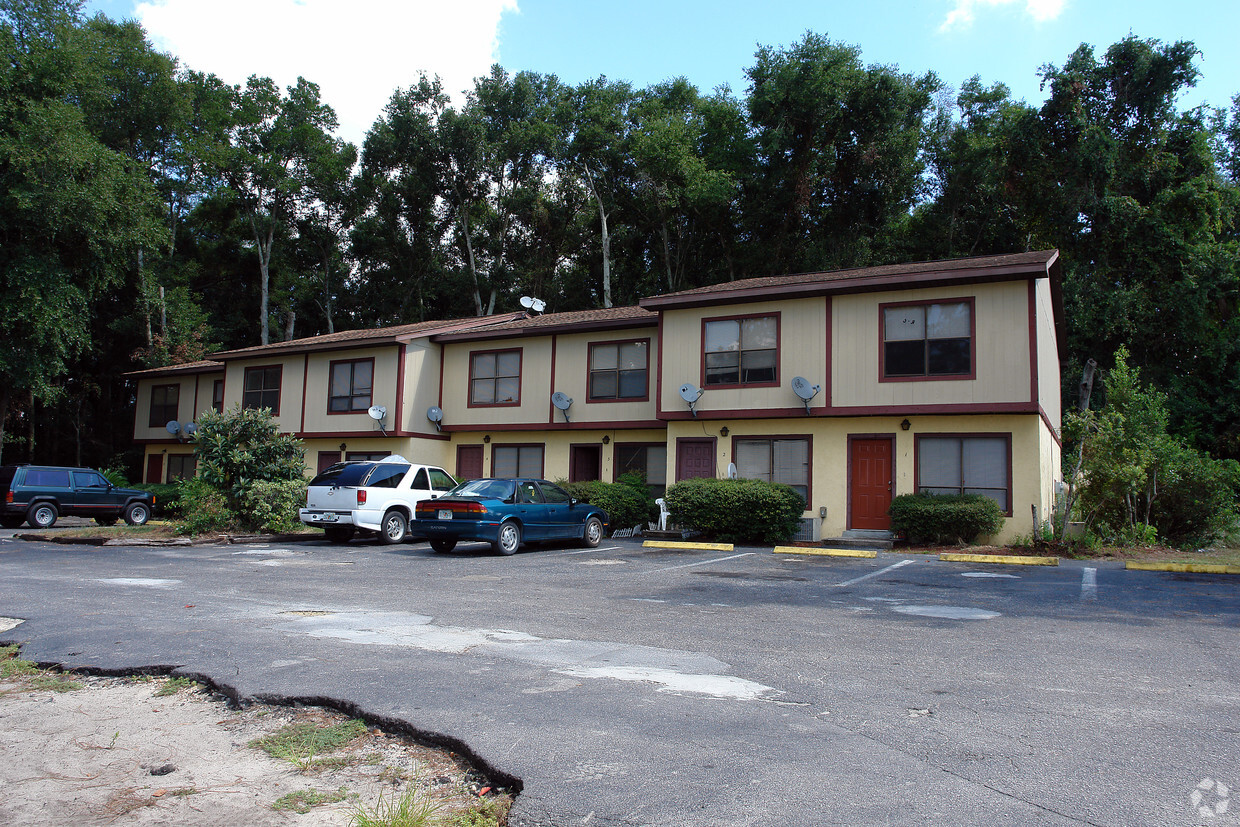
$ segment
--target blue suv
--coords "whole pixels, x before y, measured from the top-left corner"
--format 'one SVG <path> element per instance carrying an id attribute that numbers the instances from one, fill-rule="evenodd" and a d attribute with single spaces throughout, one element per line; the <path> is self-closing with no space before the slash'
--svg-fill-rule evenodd
<path id="1" fill-rule="evenodd" d="M 143 525 L 151 518 L 155 499 L 151 493 L 133 489 L 119 488 L 111 484 L 100 472 L 88 468 L 27 465 L 0 465 L 0 525 L 6 528 L 17 528 L 24 522 L 35 528 L 50 528 L 61 515 L 89 516 L 102 525 L 112 525 L 122 518 L 131 525 Z"/>

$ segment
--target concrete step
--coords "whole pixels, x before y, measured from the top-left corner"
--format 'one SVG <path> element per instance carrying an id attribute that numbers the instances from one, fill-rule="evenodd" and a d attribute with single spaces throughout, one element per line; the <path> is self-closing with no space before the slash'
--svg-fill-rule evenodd
<path id="1" fill-rule="evenodd" d="M 891 531 L 885 530 L 848 529 L 843 531 L 842 537 L 848 539 L 861 539 L 884 540 L 889 540 L 893 539 L 893 535 Z"/>
<path id="2" fill-rule="evenodd" d="M 844 536 L 835 538 L 824 538 L 821 542 L 824 547 L 831 548 L 869 550 L 890 550 L 893 546 L 893 542 L 888 533 L 888 539 Z"/>

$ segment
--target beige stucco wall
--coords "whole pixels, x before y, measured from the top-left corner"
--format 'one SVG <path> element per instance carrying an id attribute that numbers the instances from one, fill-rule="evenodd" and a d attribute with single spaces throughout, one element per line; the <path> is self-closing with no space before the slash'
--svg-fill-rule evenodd
<path id="1" fill-rule="evenodd" d="M 555 337 L 555 373 L 551 390 L 563 392 L 575 401 L 568 411 L 572 423 L 596 422 L 601 423 L 650 421 L 655 419 L 655 397 L 658 361 L 658 339 L 656 327 L 646 327 L 627 330 L 559 335 Z M 645 401 L 621 401 L 589 402 L 588 395 L 589 354 L 591 344 L 647 339 L 650 343 L 648 349 L 648 395 Z M 554 421 L 559 422 L 564 418 L 557 410 L 554 415 Z"/>
<path id="2" fill-rule="evenodd" d="M 955 286 L 837 296 L 832 306 L 832 402 L 838 407 L 1030 402 L 1029 302 L 1027 282 Z M 936 299 L 958 299 L 974 297 L 976 378 L 972 380 L 943 380 L 880 382 L 880 305 L 886 303 L 915 302 Z"/>
<path id="3" fill-rule="evenodd" d="M 1036 293 L 1037 354 L 1039 369 L 1039 402 L 1054 428 L 1061 428 L 1061 379 L 1057 335 L 1049 280 L 1043 278 L 1037 282 Z"/>
<path id="4" fill-rule="evenodd" d="M 550 401 L 551 387 L 552 338 L 547 336 L 538 338 L 450 343 L 444 345 L 444 367 L 442 405 L 445 425 L 474 425 L 484 427 L 507 423 L 544 424 L 549 422 L 552 409 Z M 469 407 L 470 355 L 474 352 L 520 350 L 522 354 L 520 396 L 519 405 Z"/>
<path id="5" fill-rule="evenodd" d="M 1048 514 L 1053 502 L 1054 481 L 1058 478 L 1058 449 L 1040 417 L 1031 415 L 963 416 L 920 416 L 910 418 L 911 430 L 901 431 L 902 417 L 827 418 L 821 417 L 773 420 L 726 420 L 670 423 L 667 435 L 669 485 L 676 479 L 676 439 L 712 437 L 716 439 L 716 476 L 724 477 L 732 460 L 732 441 L 738 437 L 784 435 L 808 436 L 813 440 L 810 474 L 811 501 L 803 517 L 816 519 L 825 506 L 826 516 L 821 525 L 821 538 L 839 537 L 848 526 L 848 449 L 850 436 L 870 435 L 895 436 L 893 480 L 895 495 L 914 492 L 916 486 L 914 454 L 917 434 L 1011 434 L 1012 443 L 1012 514 L 996 541 L 1003 542 L 1032 531 L 1031 505 L 1038 506 L 1040 515 Z M 730 430 L 726 438 L 718 433 L 725 425 Z"/>
<path id="6" fill-rule="evenodd" d="M 571 446 L 597 444 L 601 449 L 600 479 L 611 482 L 614 478 L 614 449 L 617 444 L 630 443 L 663 443 L 667 435 L 662 429 L 575 429 L 552 431 L 487 431 L 454 433 L 448 449 L 451 457 L 443 467 L 455 474 L 457 445 L 483 445 L 483 471 L 489 476 L 492 472 L 492 451 L 495 446 L 539 444 L 544 446 L 544 477 L 551 480 L 569 478 L 569 459 Z M 484 443 L 484 436 L 490 436 L 490 443 Z"/>
<path id="7" fill-rule="evenodd" d="M 331 414 L 327 413 L 331 362 L 374 359 L 372 405 L 386 406 L 388 413 L 384 424 L 389 431 L 395 428 L 397 401 L 398 347 L 385 347 L 335 351 L 314 352 L 297 357 L 294 366 L 305 358 L 309 364 L 298 367 L 298 389 L 301 384 L 302 370 L 305 370 L 305 418 L 292 416 L 294 406 L 300 408 L 302 401 L 300 391 L 296 397 L 286 395 L 292 390 L 287 367 L 282 382 L 280 422 L 283 430 L 302 431 L 306 433 L 375 431 L 379 435 L 377 424 L 365 411 Z M 226 387 L 226 400 L 240 399 L 243 386 L 239 385 L 235 395 Z M 285 416 L 286 406 L 289 416 Z"/>
<path id="8" fill-rule="evenodd" d="M 420 338 L 408 344 L 405 351 L 404 404 L 401 421 L 404 431 L 430 435 L 438 433 L 435 427 L 427 418 L 427 412 L 430 407 L 439 405 L 441 346 Z"/>
<path id="9" fill-rule="evenodd" d="M 281 432 L 294 433 L 300 430 L 303 405 L 303 391 L 305 375 L 305 354 L 282 356 L 270 356 L 249 360 L 242 360 L 226 363 L 226 374 L 224 408 L 228 409 L 240 405 L 243 397 L 245 368 L 258 367 L 281 366 L 279 414 L 274 417 Z M 326 409 L 326 397 L 322 396 L 322 407 Z"/>
<path id="10" fill-rule="evenodd" d="M 704 387 L 702 333 L 703 319 L 779 314 L 779 386 L 707 389 L 696 404 L 698 413 L 744 409 L 796 409 L 804 406 L 788 385 L 794 376 L 803 376 L 813 385 L 823 385 L 826 374 L 826 301 L 823 297 L 788 301 L 774 301 L 666 311 L 662 331 L 662 409 L 668 411 L 684 411 L 688 409 L 678 392 L 682 384 L 689 383 L 699 388 Z M 824 394 L 820 393 L 812 404 L 824 404 Z"/>
<path id="11" fill-rule="evenodd" d="M 149 420 L 153 386 L 179 385 L 178 398 L 177 420 L 184 424 L 197 418 L 198 414 L 211 408 L 214 380 L 224 379 L 224 372 L 186 376 L 149 379 L 139 379 L 135 391 L 135 422 L 134 437 L 138 440 L 159 439 L 157 440 L 174 439 L 166 430 L 163 423 L 153 428 L 149 426 Z M 197 393 L 197 403 L 195 406 L 195 389 Z"/>

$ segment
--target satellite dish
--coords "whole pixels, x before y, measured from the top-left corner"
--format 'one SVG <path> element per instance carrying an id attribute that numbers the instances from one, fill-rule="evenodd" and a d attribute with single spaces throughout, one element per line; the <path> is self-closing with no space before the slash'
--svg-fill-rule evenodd
<path id="1" fill-rule="evenodd" d="M 166 430 L 173 435 L 179 435 L 182 429 L 180 423 L 176 420 L 171 420 L 166 423 Z"/>
<path id="2" fill-rule="evenodd" d="M 198 430 L 198 426 L 193 421 L 186 423 L 183 429 L 186 435 L 193 436 Z"/>
<path id="3" fill-rule="evenodd" d="M 573 400 L 562 392 L 557 391 L 552 394 L 551 399 L 552 404 L 564 414 L 565 421 L 569 423 L 568 409 L 572 406 Z"/>
<path id="4" fill-rule="evenodd" d="M 695 404 L 704 392 L 704 390 L 698 388 L 690 383 L 685 383 L 680 386 L 679 393 L 682 399 L 687 403 L 692 414 L 696 419 L 696 413 Z"/>
<path id="5" fill-rule="evenodd" d="M 733 461 L 728 464 L 727 473 L 728 479 L 737 479 L 737 467 Z"/>
<path id="6" fill-rule="evenodd" d="M 540 313 L 544 310 L 546 305 L 544 301 L 533 297 L 523 296 L 520 300 L 521 306 L 536 313 Z"/>
<path id="7" fill-rule="evenodd" d="M 379 405 L 373 405 L 367 411 L 367 415 L 374 419 L 378 424 L 382 433 L 386 436 L 386 431 L 383 424 L 387 411 L 386 407 Z"/>
<path id="8" fill-rule="evenodd" d="M 438 406 L 432 406 L 427 409 L 426 415 L 427 419 L 435 425 L 437 431 L 441 431 L 440 424 L 443 418 L 443 412 Z"/>
<path id="9" fill-rule="evenodd" d="M 821 390 L 821 385 L 812 385 L 806 378 L 799 376 L 795 376 L 791 381 L 791 387 L 794 393 L 803 401 L 807 414 L 811 413 L 809 403 Z"/>

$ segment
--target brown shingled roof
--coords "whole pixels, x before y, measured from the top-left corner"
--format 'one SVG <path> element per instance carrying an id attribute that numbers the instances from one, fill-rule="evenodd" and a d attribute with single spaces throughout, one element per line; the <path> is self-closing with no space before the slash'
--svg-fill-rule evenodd
<path id="1" fill-rule="evenodd" d="M 459 341 L 490 338 L 503 338 L 589 330 L 596 330 L 657 325 L 657 315 L 639 306 L 624 306 L 546 314 L 513 320 L 509 322 L 466 331 L 435 335 L 434 341 Z"/>
<path id="2" fill-rule="evenodd" d="M 218 372 L 222 372 L 225 366 L 222 362 L 211 360 L 203 360 L 192 362 L 133 371 L 122 374 L 126 378 L 140 378 L 146 376 L 192 374 Z"/>
<path id="3" fill-rule="evenodd" d="M 918 262 L 841 270 L 754 278 L 715 284 L 643 299 L 640 306 L 653 310 L 670 307 L 736 302 L 834 293 L 874 291 L 930 283 L 955 283 L 1046 275 L 1058 259 L 1057 249 L 1022 253 L 925 262 Z"/>

